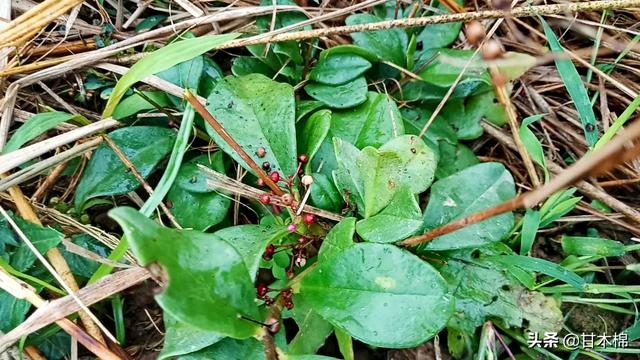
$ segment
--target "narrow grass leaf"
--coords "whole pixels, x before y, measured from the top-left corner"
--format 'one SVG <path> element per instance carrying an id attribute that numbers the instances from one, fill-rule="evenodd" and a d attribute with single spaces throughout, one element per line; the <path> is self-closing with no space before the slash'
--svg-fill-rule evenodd
<path id="1" fill-rule="evenodd" d="M 75 120 L 80 123 L 86 124 L 90 123 L 87 119 L 80 115 L 76 115 L 64 112 L 52 111 L 37 114 L 33 116 L 17 129 L 5 146 L 2 150 L 2 153 L 8 153 L 17 150 L 25 144 L 49 130 L 54 128 L 62 123 L 72 120 Z"/>
<path id="2" fill-rule="evenodd" d="M 549 45 L 552 51 L 557 57 L 555 61 L 556 66 L 567 90 L 578 111 L 587 143 L 590 147 L 594 146 L 598 140 L 598 135 L 596 119 L 592 106 L 582 80 L 575 66 L 571 60 L 559 57 L 564 54 L 565 50 L 561 45 L 553 31 L 549 26 L 544 19 L 540 18 L 545 34 L 548 39 Z"/>
<path id="3" fill-rule="evenodd" d="M 612 240 L 594 237 L 563 236 L 562 241 L 562 247 L 565 252 L 572 255 L 585 256 L 622 256 L 625 252 L 624 245 L 620 242 Z"/>
<path id="4" fill-rule="evenodd" d="M 522 124 L 519 131 L 519 135 L 523 144 L 524 144 L 527 151 L 536 163 L 542 167 L 545 177 L 545 182 L 549 181 L 549 172 L 547 168 L 544 151 L 540 142 L 533 132 L 529 127 L 529 125 L 543 118 L 545 114 L 540 114 L 527 117 L 528 118 L 523 119 Z"/>
<path id="5" fill-rule="evenodd" d="M 196 38 L 187 39 L 175 42 L 153 52 L 134 64 L 122 77 L 115 86 L 107 103 L 103 112 L 103 117 L 106 118 L 111 116 L 120 100 L 131 86 L 137 82 L 149 76 L 168 69 L 175 65 L 193 58 L 218 47 L 224 43 L 239 36 L 236 32 L 228 34 L 204 36 Z"/>
<path id="6" fill-rule="evenodd" d="M 555 263 L 542 259 L 517 255 L 505 255 L 492 257 L 491 259 L 502 263 L 506 265 L 516 266 L 528 271 L 541 273 L 562 281 L 570 285 L 579 290 L 583 291 L 586 286 L 586 281 L 572 271 Z"/>
<path id="7" fill-rule="evenodd" d="M 524 217 L 521 235 L 521 240 L 520 255 L 527 255 L 531 250 L 533 246 L 540 223 L 540 212 L 531 209 L 527 209 Z"/>
<path id="8" fill-rule="evenodd" d="M 628 121 L 638 108 L 640 105 L 640 94 L 632 102 L 614 122 L 598 141 L 594 147 L 594 151 L 600 148 L 611 140 L 618 132 L 623 125 Z"/>

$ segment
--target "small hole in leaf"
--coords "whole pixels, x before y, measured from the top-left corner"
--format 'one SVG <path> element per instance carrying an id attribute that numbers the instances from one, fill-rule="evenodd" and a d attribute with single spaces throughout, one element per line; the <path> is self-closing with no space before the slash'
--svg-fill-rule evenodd
<path id="1" fill-rule="evenodd" d="M 505 284 L 506 285 L 504 285 L 500 288 L 504 291 L 510 291 L 511 289 L 511 287 L 510 286 Z"/>
<path id="2" fill-rule="evenodd" d="M 476 259 L 478 259 L 480 256 L 480 251 L 476 249 L 477 250 L 474 250 L 471 254 L 471 258 Z"/>

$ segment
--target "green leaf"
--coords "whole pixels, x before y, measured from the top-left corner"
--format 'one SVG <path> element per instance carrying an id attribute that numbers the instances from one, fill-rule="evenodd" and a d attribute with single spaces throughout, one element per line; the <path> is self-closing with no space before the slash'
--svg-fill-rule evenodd
<path id="1" fill-rule="evenodd" d="M 458 86 L 461 86 L 467 83 L 479 83 L 488 85 L 492 84 L 489 74 L 486 70 L 485 65 L 479 56 L 474 56 L 474 50 L 444 49 L 433 49 L 424 52 L 423 58 L 429 59 L 435 57 L 418 75 L 426 82 L 441 87 L 449 87 L 455 82 L 465 65 L 470 62 Z"/>
<path id="2" fill-rule="evenodd" d="M 563 318 L 557 302 L 552 298 L 523 288 L 514 277 L 505 271 L 504 266 L 497 262 L 491 260 L 491 256 L 481 256 L 476 254 L 496 251 L 490 247 L 474 250 L 468 249 L 449 253 L 443 265 L 438 267 L 441 274 L 447 281 L 455 299 L 456 309 L 447 326 L 463 333 L 474 333 L 477 327 L 482 325 L 485 321 L 494 318 L 500 319 L 507 327 L 520 327 L 525 326 L 532 332 L 558 331 L 562 328 Z"/>
<path id="3" fill-rule="evenodd" d="M 594 112 L 582 79 L 573 63 L 570 59 L 564 57 L 565 50 L 561 45 L 553 31 L 544 19 L 539 17 L 543 26 L 544 32 L 548 40 L 551 51 L 555 54 L 554 59 L 557 68 L 561 78 L 578 112 L 587 143 L 591 148 L 598 141 L 599 135 L 598 126 Z"/>
<path id="4" fill-rule="evenodd" d="M 170 358 L 195 352 L 218 342 L 224 338 L 224 336 L 214 332 L 200 330 L 176 319 L 168 313 L 163 313 L 165 328 L 164 344 L 162 350 L 158 357 L 161 360 Z"/>
<path id="5" fill-rule="evenodd" d="M 383 243 L 390 243 L 405 239 L 419 231 L 422 226 L 421 211 L 416 198 L 407 185 L 403 185 L 395 194 L 390 203 L 379 213 L 373 216 L 359 221 L 356 227 L 358 233 L 365 241 Z"/>
<path id="6" fill-rule="evenodd" d="M 347 204 L 351 206 L 355 205 L 359 212 L 364 212 L 364 202 L 363 198 L 364 190 L 364 185 L 363 176 L 355 161 L 359 158 L 360 154 L 357 148 L 348 142 L 334 137 L 333 140 L 335 154 L 337 162 L 337 169 L 333 171 L 333 178 L 335 185 Z"/>
<path id="7" fill-rule="evenodd" d="M 246 56 L 238 56 L 233 59 L 232 66 L 231 70 L 233 75 L 238 76 L 243 76 L 253 74 L 261 74 L 268 77 L 272 77 L 276 73 L 270 67 L 258 58 L 254 57 Z"/>
<path id="8" fill-rule="evenodd" d="M 323 241 L 318 254 L 318 262 L 324 262 L 341 253 L 354 244 L 353 239 L 356 226 L 356 219 L 352 217 L 344 219 L 332 228 Z"/>
<path id="9" fill-rule="evenodd" d="M 261 342 L 253 338 L 242 340 L 227 338 L 212 345 L 194 353 L 184 355 L 179 358 L 182 360 L 209 360 L 213 359 L 218 360 L 237 360 L 241 359 L 262 360 L 266 360 L 264 347 Z"/>
<path id="10" fill-rule="evenodd" d="M 371 63 L 366 59 L 361 56 L 354 54 L 345 53 L 341 54 L 336 54 L 328 56 L 320 56 L 318 62 L 309 74 L 310 79 L 316 82 L 329 85 L 340 85 L 357 78 L 371 68 Z"/>
<path id="11" fill-rule="evenodd" d="M 397 28 L 393 29 L 351 33 L 351 36 L 354 43 L 379 57 L 380 59 L 392 62 L 403 67 L 406 65 L 405 53 L 408 43 L 408 38 L 406 32 L 402 29 Z M 356 25 L 383 21 L 383 20 L 371 14 L 353 14 L 346 18 L 346 25 Z"/>
<path id="12" fill-rule="evenodd" d="M 148 217 L 154 212 L 168 193 L 177 176 L 185 154 L 190 144 L 190 139 L 195 118 L 195 111 L 189 103 L 184 110 L 180 125 L 170 157 L 164 171 L 153 192 L 141 207 L 140 212 Z"/>
<path id="13" fill-rule="evenodd" d="M 156 110 L 156 106 L 140 95 L 140 94 L 136 93 L 121 101 L 115 109 L 112 116 L 115 120 L 120 120 L 136 114 L 142 111 L 149 110 Z M 171 103 L 166 93 L 162 91 L 141 91 L 142 94 L 161 107 L 169 106 Z"/>
<path id="14" fill-rule="evenodd" d="M 310 189 L 310 197 L 312 204 L 322 209 L 338 213 L 340 212 L 344 204 L 343 199 L 333 182 L 333 180 L 323 173 L 312 173 L 314 182 Z"/>
<path id="15" fill-rule="evenodd" d="M 392 139 L 379 148 L 380 151 L 392 151 L 397 154 L 401 161 L 402 166 L 401 173 L 397 174 L 398 183 L 407 184 L 414 194 L 418 194 L 424 192 L 432 184 L 436 167 L 438 162 L 437 155 L 434 151 L 425 144 L 425 142 L 418 137 L 413 135 L 403 135 Z"/>
<path id="16" fill-rule="evenodd" d="M 319 110 L 312 115 L 304 122 L 304 126 L 301 132 L 298 132 L 299 139 L 298 140 L 300 151 L 308 156 L 309 160 L 306 167 L 308 173 L 311 169 L 311 161 L 329 132 L 331 124 L 331 111 L 327 110 Z"/>
<path id="17" fill-rule="evenodd" d="M 49 227 L 45 227 L 27 221 L 18 216 L 11 216 L 16 224 L 41 254 L 45 254 L 50 249 L 57 246 L 62 240 L 65 235 Z M 20 272 L 26 272 L 32 268 L 37 260 L 36 256 L 26 244 L 19 238 L 17 240 L 17 247 L 11 256 L 9 263 L 14 269 Z M 13 236 L 13 227 L 8 225 L 6 219 L 3 218 L 0 222 L 0 228 L 8 229 Z"/>
<path id="18" fill-rule="evenodd" d="M 30 118 L 21 126 L 15 131 L 2 150 L 2 153 L 8 153 L 17 150 L 25 144 L 49 130 L 54 128 L 62 123 L 74 120 L 78 122 L 86 124 L 90 122 L 84 117 L 80 115 L 77 115 L 56 111 L 35 114 L 35 115 Z"/>
<path id="19" fill-rule="evenodd" d="M 480 161 L 469 147 L 461 143 L 453 145 L 445 141 L 438 141 L 439 149 L 439 157 L 438 166 L 435 173 L 436 179 L 441 179 L 454 174 L 479 163 Z"/>
<path id="20" fill-rule="evenodd" d="M 544 151 L 540 142 L 533 132 L 529 127 L 529 125 L 543 118 L 545 114 L 540 114 L 531 116 L 530 116 L 522 120 L 522 123 L 519 132 L 519 136 L 527 151 L 531 156 L 531 157 L 537 164 L 541 166 L 544 171 L 546 183 L 549 179 L 549 173 L 546 165 L 546 161 Z"/>
<path id="21" fill-rule="evenodd" d="M 135 30 L 136 32 L 140 32 L 143 30 L 149 30 L 157 26 L 163 22 L 168 18 L 168 16 L 164 14 L 154 14 L 156 15 L 151 15 L 145 18 L 135 26 Z"/>
<path id="22" fill-rule="evenodd" d="M 622 256 L 625 252 L 624 245 L 620 242 L 602 238 L 590 237 L 562 236 L 562 249 L 568 254 L 582 256 Z"/>
<path id="23" fill-rule="evenodd" d="M 89 279 L 98 268 L 100 264 L 94 260 L 88 258 L 68 251 L 64 245 L 59 245 L 58 247 L 74 275 Z M 71 242 L 100 256 L 106 258 L 109 253 L 109 249 L 104 245 L 88 234 L 82 234 L 71 237 Z"/>
<path id="24" fill-rule="evenodd" d="M 147 55 L 136 63 L 123 75 L 114 88 L 103 112 L 103 118 L 111 116 L 114 111 L 116 106 L 129 88 L 137 82 L 149 76 L 170 68 L 175 65 L 193 58 L 218 47 L 228 41 L 234 39 L 240 35 L 236 33 L 216 35 L 204 36 L 178 41 L 161 48 Z"/>
<path id="25" fill-rule="evenodd" d="M 424 27 L 417 36 L 417 40 L 422 43 L 422 49 L 443 48 L 449 47 L 458 37 L 462 26 L 462 22 L 451 22 L 453 23 L 435 24 L 431 24 Z M 450 13 L 450 12 L 444 5 L 440 4 L 437 7 L 437 14 L 440 15 Z M 421 52 L 417 53 L 420 57 Z"/>
<path id="26" fill-rule="evenodd" d="M 367 95 L 367 101 L 358 107 L 344 111 L 335 111 L 332 115 L 331 135 L 345 140 L 354 145 L 360 149 L 368 146 L 379 147 L 395 137 L 404 134 L 404 128 L 401 115 L 395 102 L 390 98 L 384 94 L 369 92 Z"/>
<path id="27" fill-rule="evenodd" d="M 599 149 L 612 139 L 614 135 L 616 135 L 620 129 L 633 115 L 640 105 L 640 94 L 634 98 L 634 99 L 613 123 L 605 132 L 602 136 L 597 142 L 594 146 L 594 150 Z"/>
<path id="28" fill-rule="evenodd" d="M 199 89 L 200 80 L 204 69 L 204 56 L 197 56 L 188 60 L 178 63 L 163 71 L 157 73 L 157 76 L 173 84 L 186 89 Z"/>
<path id="29" fill-rule="evenodd" d="M 223 335 L 239 338 L 247 338 L 255 335 L 260 331 L 260 327 L 249 321 L 239 318 L 243 316 L 260 322 L 261 317 L 254 299 L 255 291 L 249 272 L 242 257 L 235 248 L 217 235 L 185 230 L 175 230 L 161 227 L 132 208 L 120 207 L 110 211 L 109 215 L 119 223 L 131 244 L 131 248 L 141 264 L 145 266 L 155 262 L 162 267 L 166 273 L 168 283 L 163 292 L 155 296 L 158 304 L 177 319 L 202 330 L 214 331 Z"/>
<path id="30" fill-rule="evenodd" d="M 295 110 L 293 89 L 290 85 L 276 82 L 262 75 L 253 74 L 240 77 L 229 76 L 219 82 L 209 97 L 207 109 L 256 163 L 269 162 L 273 171 L 278 171 L 282 177 L 293 175 L 297 168 L 297 158 L 295 120 Z M 252 172 L 250 168 L 230 146 L 207 124 L 207 132 L 223 150 L 246 169 Z M 261 147 L 267 151 L 263 159 L 256 156 L 256 150 Z"/>
<path id="31" fill-rule="evenodd" d="M 283 227 L 272 225 L 254 225 L 248 224 L 229 227 L 216 231 L 214 234 L 224 240 L 235 248 L 244 261 L 245 265 L 249 272 L 252 281 L 255 280 L 263 251 L 267 245 L 277 240 L 288 233 Z"/>
<path id="32" fill-rule="evenodd" d="M 438 333 L 445 325 L 451 315 L 453 304 L 447 293 L 446 284 L 444 280 L 434 268 L 411 253 L 387 244 L 361 243 L 352 246 L 323 262 L 306 275 L 300 282 L 299 295 L 305 299 L 313 309 L 323 317 L 355 338 L 370 345 L 394 348 L 412 347 L 422 343 Z M 389 324 L 402 324 L 402 326 L 389 326 Z"/>
<path id="33" fill-rule="evenodd" d="M 167 195 L 171 205 L 171 212 L 182 227 L 203 231 L 221 222 L 225 217 L 232 202 L 228 196 L 211 190 L 207 187 L 205 178 L 198 166 L 203 165 L 219 172 L 224 172 L 224 165 L 221 151 L 210 155 L 205 154 L 192 159 L 182 165 L 172 186 Z"/>
<path id="34" fill-rule="evenodd" d="M 435 182 L 431 189 L 431 196 L 424 215 L 424 229 L 429 230 L 435 228 L 478 211 L 492 207 L 515 196 L 515 185 L 511 175 L 500 163 L 482 163 L 468 168 L 458 173 Z M 444 250 L 478 246 L 499 241 L 508 234 L 513 225 L 513 214 L 509 212 L 488 219 L 479 223 L 465 227 L 452 233 L 441 236 L 419 247 L 422 250 Z"/>
<path id="35" fill-rule="evenodd" d="M 315 111 L 322 108 L 324 105 L 322 102 L 314 100 L 301 100 L 296 102 L 296 122 L 298 122 L 305 117 Z"/>
<path id="36" fill-rule="evenodd" d="M 366 147 L 361 151 L 356 163 L 362 176 L 363 182 L 363 197 L 364 211 L 363 216 L 367 218 L 376 214 L 386 206 L 391 200 L 399 184 L 398 174 L 400 174 L 402 169 L 401 158 L 395 151 L 379 151 L 372 147 Z"/>
<path id="37" fill-rule="evenodd" d="M 340 109 L 350 108 L 361 104 L 367 100 L 367 82 L 364 76 L 361 76 L 341 85 L 326 85 L 326 84 L 310 82 L 304 88 L 305 92 L 314 99 L 322 102 L 331 108 Z"/>
<path id="38" fill-rule="evenodd" d="M 586 287 L 586 281 L 572 271 L 562 266 L 543 259 L 517 255 L 503 255 L 490 258 L 493 260 L 504 264 L 516 266 L 522 268 L 523 270 L 542 273 L 551 277 L 562 281 L 580 290 L 584 290 Z"/>
<path id="39" fill-rule="evenodd" d="M 289 344 L 288 350 L 288 354 L 295 355 L 313 354 L 324 344 L 326 339 L 333 331 L 333 326 L 310 308 L 303 299 L 296 295 L 293 300 L 296 306 L 292 310 L 293 317 L 298 327 L 298 331 Z"/>
<path id="40" fill-rule="evenodd" d="M 20 300 L 8 293 L 0 289 L 0 331 L 6 333 L 13 329 L 24 321 L 28 312 L 31 307 L 31 304 L 25 300 Z"/>
<path id="41" fill-rule="evenodd" d="M 520 255 L 524 255 L 528 254 L 531 250 L 535 241 L 538 229 L 539 229 L 540 221 L 541 216 L 539 211 L 536 211 L 531 209 L 527 209 L 524 216 L 523 221 L 521 236 Z"/>
<path id="42" fill-rule="evenodd" d="M 345 360 L 355 360 L 352 337 L 345 332 L 339 328 L 335 328 L 335 336 L 337 340 L 339 349 Z"/>
<path id="43" fill-rule="evenodd" d="M 102 143 L 93 154 L 85 170 L 82 178 L 77 188 L 74 203 L 76 209 L 82 209 L 84 204 L 88 199 L 101 196 L 125 194 L 138 188 L 140 184 L 133 174 L 129 171 L 116 154 L 106 143 Z M 170 129 L 147 126 L 136 126 L 115 130 L 108 135 L 132 163 L 143 178 L 147 178 L 153 171 L 158 163 L 170 152 L 176 137 L 174 132 Z"/>

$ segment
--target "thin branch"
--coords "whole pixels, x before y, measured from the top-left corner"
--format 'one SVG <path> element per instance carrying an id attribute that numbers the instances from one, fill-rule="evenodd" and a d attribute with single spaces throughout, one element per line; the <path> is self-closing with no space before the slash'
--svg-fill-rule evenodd
<path id="1" fill-rule="evenodd" d="M 267 186 L 272 190 L 274 194 L 280 196 L 284 194 L 282 190 L 256 163 L 233 138 L 190 91 L 186 90 L 184 94 L 184 97 L 193 107 L 212 127 L 218 134 L 242 159 Z"/>
<path id="2" fill-rule="evenodd" d="M 401 241 L 398 245 L 407 246 L 414 246 L 432 240 L 437 237 L 442 236 L 500 214 L 522 208 L 531 208 L 555 193 L 589 176 L 593 176 L 610 170 L 620 164 L 637 157 L 640 152 L 640 144 L 635 144 L 633 148 L 627 149 L 627 145 L 640 137 L 640 121 L 636 121 L 623 132 L 600 149 L 583 157 L 556 177 L 543 186 L 506 201 L 494 207 L 480 211 L 431 230 L 424 234 Z M 640 218 L 635 218 L 635 222 L 640 222 Z"/>

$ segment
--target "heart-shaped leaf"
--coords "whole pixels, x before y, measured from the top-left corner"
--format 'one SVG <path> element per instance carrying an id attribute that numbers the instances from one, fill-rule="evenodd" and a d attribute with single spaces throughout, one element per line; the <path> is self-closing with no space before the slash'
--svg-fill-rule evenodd
<path id="1" fill-rule="evenodd" d="M 175 181 L 166 196 L 171 205 L 171 212 L 182 227 L 203 231 L 217 224 L 223 220 L 231 204 L 229 197 L 212 190 L 206 186 L 204 176 L 198 165 L 206 166 L 219 172 L 224 171 L 221 152 L 217 152 L 210 156 L 205 154 L 192 159 L 181 166 Z"/>
<path id="2" fill-rule="evenodd" d="M 392 151 L 397 154 L 401 161 L 402 167 L 401 173 L 397 175 L 398 182 L 408 185 L 411 190 L 415 195 L 425 191 L 431 184 L 434 178 L 434 175 L 438 160 L 437 154 L 430 148 L 418 136 L 412 135 L 404 135 L 392 139 L 379 148 L 380 151 Z"/>
<path id="3" fill-rule="evenodd" d="M 259 265 L 262 258 L 262 254 L 266 246 L 280 238 L 288 233 L 286 229 L 272 225 L 239 225 L 218 230 L 214 234 L 231 244 L 238 252 L 243 259 L 252 279 L 255 280 Z"/>
<path id="4" fill-rule="evenodd" d="M 319 208 L 334 212 L 340 212 L 344 204 L 343 199 L 333 182 L 333 180 L 323 173 L 312 173 L 314 182 L 310 189 L 310 198 L 312 203 Z"/>
<path id="5" fill-rule="evenodd" d="M 434 268 L 411 253 L 391 245 L 368 243 L 361 243 L 352 246 L 322 262 L 301 280 L 298 291 L 300 296 L 304 298 L 317 313 L 355 338 L 375 346 L 398 348 L 415 346 L 424 342 L 436 334 L 444 327 L 452 313 L 452 302 L 447 293 L 447 284 Z"/>
<path id="6" fill-rule="evenodd" d="M 356 108 L 344 111 L 337 111 L 333 113 L 331 129 L 331 135 L 346 140 L 360 149 L 369 146 L 378 147 L 382 145 L 393 138 L 404 134 L 404 128 L 401 115 L 394 101 L 384 94 L 369 92 L 367 95 L 367 101 Z"/>
<path id="7" fill-rule="evenodd" d="M 85 170 L 82 178 L 77 188 L 74 202 L 76 209 L 81 209 L 88 199 L 101 196 L 125 194 L 138 188 L 140 184 L 136 178 L 127 168 L 119 157 L 106 143 L 102 143 L 93 154 Z M 170 129 L 150 126 L 134 126 L 115 130 L 108 135 L 130 161 L 143 178 L 148 177 L 163 158 L 171 151 L 176 137 L 175 132 Z"/>
<path id="8" fill-rule="evenodd" d="M 297 156 L 295 128 L 295 110 L 293 89 L 289 84 L 279 83 L 259 74 L 253 74 L 240 77 L 229 76 L 219 82 L 212 92 L 208 99 L 209 103 L 207 108 L 222 126 L 257 164 L 269 162 L 272 170 L 279 172 L 281 176 L 289 176 L 295 173 L 297 165 Z M 207 124 L 207 131 L 220 147 L 246 169 L 252 172 L 250 168 L 230 146 Z M 258 157 L 256 152 L 261 147 L 267 151 L 263 158 Z"/>
<path id="9" fill-rule="evenodd" d="M 403 185 L 395 194 L 390 203 L 379 213 L 373 216 L 359 221 L 356 228 L 358 233 L 365 241 L 383 243 L 389 243 L 398 241 L 406 238 L 418 232 L 422 226 L 422 222 L 421 218 L 422 214 L 415 195 L 411 191 L 408 185 Z"/>
<path id="10" fill-rule="evenodd" d="M 321 54 L 318 62 L 309 74 L 310 79 L 319 83 L 330 85 L 340 85 L 350 81 L 358 77 L 371 68 L 371 63 L 361 56 L 355 54 L 341 53 L 325 56 Z"/>
<path id="11" fill-rule="evenodd" d="M 333 171 L 333 180 L 338 190 L 343 197 L 347 205 L 355 205 L 360 212 L 364 212 L 364 184 L 362 175 L 356 162 L 360 155 L 359 150 L 351 144 L 338 138 L 333 138 L 334 148 L 337 164 L 337 169 Z"/>
<path id="12" fill-rule="evenodd" d="M 169 313 L 163 313 L 165 328 L 165 333 L 163 347 L 157 359 L 161 360 L 195 352 L 216 343 L 225 337 L 215 332 L 204 331 L 177 320 Z"/>
<path id="13" fill-rule="evenodd" d="M 329 85 L 311 82 L 304 87 L 305 92 L 310 96 L 315 99 L 322 102 L 329 107 L 337 109 L 343 109 L 356 106 L 366 101 L 367 97 L 367 82 L 364 76 L 361 76 L 341 85 Z"/>
<path id="14" fill-rule="evenodd" d="M 306 173 L 310 172 L 311 168 L 311 161 L 329 132 L 331 124 L 331 111 L 327 110 L 319 110 L 312 115 L 304 122 L 304 126 L 298 134 L 299 138 L 298 140 L 300 151 L 308 156 L 309 160 L 306 166 Z"/>
<path id="15" fill-rule="evenodd" d="M 318 259 L 320 262 L 324 262 L 335 256 L 354 244 L 353 239 L 356 227 L 356 219 L 352 217 L 346 218 L 334 226 L 324 239 L 318 254 Z"/>
<path id="16" fill-rule="evenodd" d="M 408 44 L 408 38 L 406 32 L 402 29 L 396 28 L 394 29 L 382 30 L 352 33 L 351 36 L 355 44 L 378 56 L 380 59 L 392 62 L 400 66 L 404 67 L 406 63 L 405 54 L 405 50 Z M 346 20 L 346 25 L 356 25 L 383 21 L 379 17 L 368 14 L 355 14 L 349 16 Z"/>
<path id="17" fill-rule="evenodd" d="M 398 176 L 402 169 L 402 164 L 399 155 L 393 151 L 379 151 L 372 147 L 366 147 L 360 153 L 356 161 L 356 163 L 362 177 L 363 183 L 363 191 L 364 217 L 367 218 L 377 213 L 385 207 L 390 201 L 399 185 L 398 180 Z"/>
<path id="18" fill-rule="evenodd" d="M 110 216 L 119 223 L 130 242 L 132 250 L 142 265 L 156 263 L 162 267 L 167 276 L 168 283 L 163 292 L 156 296 L 156 300 L 164 310 L 172 315 L 177 319 L 202 330 L 213 331 L 236 338 L 246 338 L 255 335 L 260 331 L 260 327 L 254 323 L 240 318 L 245 317 L 258 321 L 262 319 L 254 300 L 255 290 L 244 260 L 235 248 L 217 235 L 187 230 L 176 230 L 162 227 L 131 208 L 121 207 L 109 211 Z"/>
<path id="19" fill-rule="evenodd" d="M 440 180 L 433 184 L 431 191 L 431 196 L 424 215 L 424 230 L 429 230 L 466 216 L 475 212 L 489 208 L 515 196 L 515 185 L 511 175 L 501 163 L 482 163 L 467 168 L 460 172 Z M 445 250 L 479 246 L 501 240 L 512 228 L 514 220 L 513 214 L 510 212 L 490 218 L 479 223 L 468 226 L 446 235 L 441 236 L 421 246 L 420 249 L 429 250 Z"/>

